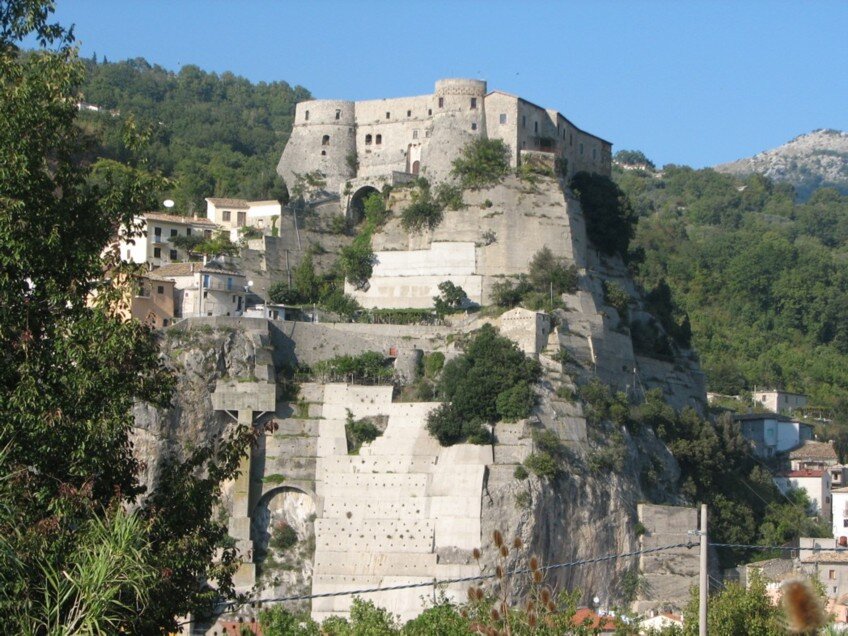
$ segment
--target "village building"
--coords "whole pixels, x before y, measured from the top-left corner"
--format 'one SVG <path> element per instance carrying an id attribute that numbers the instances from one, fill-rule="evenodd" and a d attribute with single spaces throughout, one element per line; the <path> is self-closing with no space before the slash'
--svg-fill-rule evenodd
<path id="1" fill-rule="evenodd" d="M 771 411 L 778 413 L 791 413 L 798 409 L 804 409 L 807 404 L 807 396 L 800 394 L 774 389 L 772 390 L 755 390 L 752 395 L 753 400 Z"/>
<path id="2" fill-rule="evenodd" d="M 206 198 L 207 206 L 207 219 L 228 232 L 233 243 L 241 238 L 240 233 L 244 232 L 243 228 L 253 228 L 265 234 L 271 234 L 274 228 L 279 228 L 282 209 L 281 202 L 274 200 L 252 201 L 232 198 Z"/>
<path id="3" fill-rule="evenodd" d="M 175 316 L 174 305 L 174 291 L 175 285 L 174 281 L 163 277 L 154 272 L 136 279 L 131 304 L 131 317 L 153 328 L 162 328 L 170 326 L 174 321 Z"/>
<path id="4" fill-rule="evenodd" d="M 153 267 L 180 262 L 189 258 L 184 249 L 173 243 L 174 238 L 197 236 L 204 238 L 211 238 L 217 226 L 207 219 L 187 217 L 155 212 L 147 212 L 136 218 L 134 222 L 141 227 L 142 235 L 132 237 L 120 236 L 118 245 L 122 261 L 140 264 L 146 263 Z"/>
<path id="5" fill-rule="evenodd" d="M 157 278 L 165 278 L 174 282 L 174 298 L 175 316 L 182 318 L 200 316 L 241 316 L 245 310 L 246 282 L 245 275 L 230 262 L 224 259 L 215 259 L 205 263 L 177 263 L 164 266 L 155 271 Z"/>
<path id="6" fill-rule="evenodd" d="M 825 470 L 802 469 L 804 470 L 791 470 L 777 474 L 774 478 L 774 482 L 778 489 L 785 494 L 792 490 L 800 490 L 805 492 L 810 502 L 809 513 L 820 516 L 824 519 L 830 519 L 832 510 L 830 472 Z"/>
<path id="7" fill-rule="evenodd" d="M 812 439 L 813 427 L 807 424 L 795 421 L 785 416 L 774 413 L 753 413 L 733 416 L 735 421 L 739 422 L 743 436 L 751 442 L 754 454 L 760 457 L 767 458 L 773 457 L 777 454 L 789 451 L 804 442 Z"/>
<path id="8" fill-rule="evenodd" d="M 797 447 L 791 450 L 788 455 L 791 470 L 824 470 L 834 468 L 838 463 L 838 457 L 832 443 L 830 442 L 820 442 L 808 439 L 804 441 Z M 841 476 L 839 483 L 842 484 Z M 836 470 L 832 472 L 840 472 Z"/>

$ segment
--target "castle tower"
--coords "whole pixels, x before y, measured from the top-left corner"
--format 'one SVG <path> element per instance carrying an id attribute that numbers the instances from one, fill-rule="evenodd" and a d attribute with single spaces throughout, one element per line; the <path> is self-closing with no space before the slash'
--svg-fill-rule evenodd
<path id="1" fill-rule="evenodd" d="M 339 100 L 314 100 L 298 103 L 296 107 L 295 119 L 290 137 L 276 170 L 284 180 L 291 193 L 296 181 L 295 173 L 302 174 L 319 170 L 325 175 L 326 185 L 325 190 L 336 194 L 343 182 L 356 175 L 354 171 L 356 152 L 355 117 L 354 102 Z"/>
<path id="2" fill-rule="evenodd" d="M 432 181 L 443 180 L 449 176 L 452 163 L 467 143 L 477 138 L 486 137 L 484 104 L 487 87 L 486 81 L 469 79 L 444 79 L 436 82 L 433 103 L 432 133 L 428 143 L 423 150 L 422 165 L 422 175 Z"/>

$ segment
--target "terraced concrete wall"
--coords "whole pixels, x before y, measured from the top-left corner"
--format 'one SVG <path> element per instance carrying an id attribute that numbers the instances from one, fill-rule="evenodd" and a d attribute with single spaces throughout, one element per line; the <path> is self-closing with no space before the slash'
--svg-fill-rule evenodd
<path id="1" fill-rule="evenodd" d="M 481 501 L 486 465 L 493 461 L 491 447 L 466 445 L 443 448 L 425 431 L 426 416 L 438 403 L 393 403 L 391 387 L 368 387 L 332 384 L 325 385 L 319 430 L 316 491 L 321 503 L 316 526 L 316 552 L 312 588 L 314 594 L 421 582 L 424 586 L 399 592 L 369 594 L 367 598 L 408 620 L 423 611 L 422 598 L 435 598 L 434 580 L 478 574 L 477 566 L 469 564 L 468 552 L 481 544 Z M 382 436 L 362 447 L 358 455 L 348 455 L 344 434 L 344 418 L 349 410 L 356 417 L 388 415 L 388 425 Z M 312 614 L 318 621 L 332 614 L 348 614 L 351 601 L 349 596 L 313 599 Z M 445 592 L 458 600 L 465 592 L 462 586 L 451 586 Z M 439 553 L 465 553 L 458 563 L 445 560 Z"/>
<path id="2" fill-rule="evenodd" d="M 362 306 L 370 308 L 429 308 L 433 306 L 433 298 L 439 295 L 438 285 L 448 280 L 463 288 L 470 300 L 478 304 L 482 304 L 483 278 L 475 273 L 477 268 L 476 249 L 474 242 L 437 242 L 422 250 L 376 252 L 376 262 L 367 290 L 358 290 L 346 282 L 346 293 L 353 295 Z"/>

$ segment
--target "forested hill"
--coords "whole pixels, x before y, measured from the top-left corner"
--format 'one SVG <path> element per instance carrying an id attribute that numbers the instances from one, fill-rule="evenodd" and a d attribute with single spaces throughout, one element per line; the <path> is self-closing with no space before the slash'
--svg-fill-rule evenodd
<path id="1" fill-rule="evenodd" d="M 116 63 L 86 61 L 87 77 L 83 87 L 83 99 L 88 104 L 99 107 L 99 111 L 82 109 L 79 123 L 96 138 L 95 155 L 127 160 L 130 154 L 124 143 L 123 128 L 128 116 L 133 115 L 138 123 L 149 126 L 152 133 L 146 153 L 151 165 L 174 179 L 174 190 L 168 193 L 177 203 L 176 210 L 182 214 L 205 209 L 204 198 L 210 196 L 241 197 L 251 199 L 278 199 L 283 193 L 282 182 L 274 170 L 290 133 L 296 102 L 311 99 L 310 92 L 301 86 L 292 87 L 284 82 L 254 83 L 230 73 L 208 73 L 191 64 L 174 73 L 139 58 Z"/>
<path id="2" fill-rule="evenodd" d="M 641 283 L 650 291 L 665 280 L 690 317 L 695 345 L 708 376 L 709 390 L 734 394 L 760 386 L 779 387 L 811 394 L 813 404 L 834 409 L 837 419 L 848 419 L 848 196 L 831 189 L 817 189 L 805 204 L 796 204 L 794 188 L 758 175 L 736 176 L 678 166 L 666 166 L 658 172 L 648 162 L 632 160 L 642 153 L 621 153 L 632 164 L 638 163 L 645 169 L 615 170 L 614 178 L 628 195 L 640 218 L 634 246 L 644 251 L 644 262 L 633 263 Z"/>

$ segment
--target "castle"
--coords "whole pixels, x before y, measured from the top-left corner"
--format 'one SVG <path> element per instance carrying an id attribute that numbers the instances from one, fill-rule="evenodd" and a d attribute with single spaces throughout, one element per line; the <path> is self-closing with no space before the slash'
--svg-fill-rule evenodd
<path id="1" fill-rule="evenodd" d="M 420 175 L 432 181 L 444 180 L 450 173 L 452 163 L 467 143 L 476 138 L 502 139 L 509 148 L 511 165 L 516 168 L 526 156 L 537 154 L 557 160 L 563 175 L 569 177 L 580 170 L 609 175 L 611 171 L 611 143 L 578 128 L 558 111 L 543 108 L 517 96 L 500 91 L 487 92 L 486 81 L 467 79 L 443 79 L 436 82 L 433 95 L 364 101 L 316 100 L 298 103 L 291 136 L 276 169 L 291 190 L 298 176 L 318 171 L 324 175 L 326 191 L 351 194 L 364 187 Z"/>

